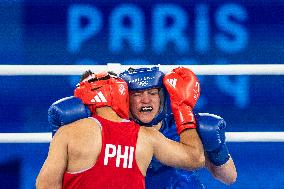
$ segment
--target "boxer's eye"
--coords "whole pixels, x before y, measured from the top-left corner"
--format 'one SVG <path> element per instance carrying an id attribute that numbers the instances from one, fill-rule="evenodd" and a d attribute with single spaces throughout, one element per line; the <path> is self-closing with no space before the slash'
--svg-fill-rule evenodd
<path id="1" fill-rule="evenodd" d="M 137 97 L 141 97 L 142 95 L 142 93 L 140 92 L 134 92 L 136 93 L 131 93 L 132 96 Z"/>

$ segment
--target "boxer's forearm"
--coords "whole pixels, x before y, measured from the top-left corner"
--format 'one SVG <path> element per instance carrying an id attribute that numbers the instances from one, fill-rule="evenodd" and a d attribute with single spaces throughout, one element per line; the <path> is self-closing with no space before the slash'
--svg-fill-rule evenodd
<path id="1" fill-rule="evenodd" d="M 205 164 L 205 159 L 203 146 L 201 141 L 197 133 L 196 129 L 185 129 L 180 135 L 180 142 L 187 145 L 191 147 L 192 157 L 192 158 L 196 159 L 196 168 L 199 168 L 204 166 Z"/>
<path id="2" fill-rule="evenodd" d="M 209 159 L 206 156 L 206 162 L 205 164 L 208 169 L 214 177 L 223 183 L 228 184 L 232 184 L 236 181 L 237 177 L 237 173 L 235 165 L 232 158 L 230 156 L 230 159 L 224 164 L 220 166 L 217 166 L 211 163 Z"/>

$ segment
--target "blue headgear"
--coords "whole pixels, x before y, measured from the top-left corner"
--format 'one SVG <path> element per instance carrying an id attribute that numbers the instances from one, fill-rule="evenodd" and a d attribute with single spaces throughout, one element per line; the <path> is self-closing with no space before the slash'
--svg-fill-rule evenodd
<path id="1" fill-rule="evenodd" d="M 145 90 L 153 88 L 161 88 L 162 92 L 161 100 L 161 104 L 159 112 L 154 118 L 151 122 L 147 123 L 142 122 L 136 118 L 134 118 L 137 123 L 141 125 L 150 126 L 155 125 L 171 114 L 171 109 L 167 107 L 170 107 L 170 101 L 168 95 L 165 91 L 165 89 L 163 85 L 163 79 L 164 73 L 160 71 L 158 67 L 153 67 L 151 68 L 137 68 L 139 69 L 130 68 L 127 70 L 121 73 L 119 76 L 127 82 L 129 91 L 134 91 Z"/>

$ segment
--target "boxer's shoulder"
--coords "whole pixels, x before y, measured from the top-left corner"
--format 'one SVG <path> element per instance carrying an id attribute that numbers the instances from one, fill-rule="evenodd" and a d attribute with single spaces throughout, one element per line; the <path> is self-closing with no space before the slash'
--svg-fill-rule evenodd
<path id="1" fill-rule="evenodd" d="M 60 127 L 58 131 L 62 134 L 72 138 L 85 135 L 89 135 L 91 133 L 98 132 L 100 129 L 98 122 L 91 118 L 84 118 L 73 122 L 69 124 L 63 125 L 65 126 Z"/>

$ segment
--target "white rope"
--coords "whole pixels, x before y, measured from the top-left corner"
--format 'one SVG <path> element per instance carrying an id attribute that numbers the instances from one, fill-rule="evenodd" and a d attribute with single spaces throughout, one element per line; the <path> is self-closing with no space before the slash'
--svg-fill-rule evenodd
<path id="1" fill-rule="evenodd" d="M 48 143 L 50 142 L 52 138 L 52 134 L 50 133 L 0 133 L 0 143 Z"/>
<path id="2" fill-rule="evenodd" d="M 7 75 L 11 76 L 20 75 L 81 75 L 85 71 L 89 69 L 95 72 L 106 71 L 113 71 L 117 73 L 122 72 L 130 67 L 134 67 L 132 68 L 155 66 L 153 65 L 123 65 L 116 63 L 109 63 L 106 65 L 0 65 L 0 75 Z M 200 75 L 284 75 L 284 64 L 248 64 L 242 65 L 230 64 L 230 65 L 155 65 L 157 66 L 159 66 L 161 71 L 167 72 L 179 66 L 190 68 L 195 74 Z"/>
<path id="3" fill-rule="evenodd" d="M 284 142 L 284 132 L 227 132 L 226 135 L 227 141 L 232 142 Z"/>
<path id="4" fill-rule="evenodd" d="M 284 132 L 227 132 L 226 135 L 226 141 L 229 142 L 284 142 Z M 50 133 L 0 133 L 0 143 L 48 143 L 50 142 L 52 138 L 52 134 Z"/>

